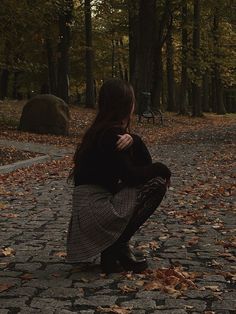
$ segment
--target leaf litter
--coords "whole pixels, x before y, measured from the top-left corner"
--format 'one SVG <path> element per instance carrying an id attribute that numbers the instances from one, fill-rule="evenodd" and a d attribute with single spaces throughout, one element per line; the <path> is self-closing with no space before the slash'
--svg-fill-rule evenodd
<path id="1" fill-rule="evenodd" d="M 198 224 L 211 225 L 215 230 L 223 235 L 233 231 L 225 230 L 225 222 L 217 217 L 220 212 L 235 210 L 231 202 L 227 201 L 235 192 L 235 185 L 231 184 L 235 177 L 226 170 L 233 167 L 234 155 L 229 149 L 233 148 L 231 128 L 228 132 L 229 137 L 224 138 L 213 135 L 218 130 L 226 128 L 234 124 L 235 120 L 228 117 L 220 117 L 210 114 L 204 119 L 194 119 L 165 114 L 165 127 L 144 123 L 138 124 L 133 120 L 133 132 L 140 134 L 148 145 L 157 144 L 170 144 L 174 142 L 192 144 L 204 141 L 210 141 L 207 134 L 212 133 L 212 142 L 228 143 L 229 145 L 220 145 L 219 150 L 214 152 L 206 161 L 202 160 L 197 161 L 196 171 L 197 175 L 189 178 L 180 186 L 170 189 L 176 201 L 172 208 L 166 208 L 167 213 L 178 221 L 186 224 L 184 235 L 186 248 L 201 244 L 201 234 L 206 232 L 203 227 L 196 226 Z M 12 189 L 22 186 L 22 192 L 16 196 L 18 200 L 27 198 L 31 203 L 38 203 L 32 197 L 29 182 L 44 184 L 50 178 L 62 179 L 67 178 L 72 165 L 72 156 L 69 155 L 61 159 L 17 170 L 9 174 L 0 175 L 0 180 L 4 181 L 4 188 L 0 187 L 0 195 L 7 196 L 7 199 L 12 199 L 16 195 Z M 137 290 L 159 290 L 177 297 L 188 289 L 198 289 L 194 282 L 197 277 L 201 276 L 201 273 L 187 272 L 177 268 L 150 270 L 136 278 L 136 283 L 135 287 L 127 285 L 123 286 L 123 293 L 133 293 Z M 51 143 L 60 147 L 75 147 L 81 140 L 82 136 L 94 117 L 96 111 L 71 107 L 72 115 L 69 137 L 30 134 L 23 132 L 19 132 L 12 128 L 7 129 L 4 125 L 0 131 L 0 138 L 46 143 Z M 224 252 L 217 255 L 233 264 L 235 257 L 231 249 L 235 249 L 235 239 L 229 237 L 225 239 L 216 239 L 216 244 L 224 248 Z M 108 310 L 112 313 L 130 313 L 131 309 L 127 308 L 120 308 L 116 306 L 111 308 L 100 308 L 103 312 Z M 223 273 L 222 261 L 216 259 L 214 265 L 214 260 L 211 260 L 212 268 L 215 273 Z M 149 245 L 142 249 L 157 250 L 163 244 L 152 240 Z M 0 249 L 0 256 L 13 256 L 15 252 L 10 248 Z M 11 208 L 5 200 L 0 205 L 0 209 L 2 213 Z M 225 277 L 235 282 L 236 275 L 232 272 L 225 272 Z M 157 240 L 164 241 L 169 238 L 170 234 L 166 231 Z M 216 287 L 207 285 L 207 289 L 218 292 Z M 127 274 L 127 279 L 134 280 L 134 274 Z M 17 218 L 10 210 L 8 218 Z M 58 256 L 63 258 L 63 252 L 58 252 Z M 190 136 L 194 134 L 198 130 L 197 136 Z M 206 155 L 209 149 L 202 152 Z M 220 197 L 220 201 L 214 201 Z"/>

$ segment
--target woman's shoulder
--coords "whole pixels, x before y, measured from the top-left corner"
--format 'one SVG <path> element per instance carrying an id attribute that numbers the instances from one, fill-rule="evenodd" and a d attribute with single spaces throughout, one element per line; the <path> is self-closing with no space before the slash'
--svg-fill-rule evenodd
<path id="1" fill-rule="evenodd" d="M 116 136 L 121 135 L 127 133 L 124 129 L 125 128 L 123 128 L 119 126 L 112 126 L 106 129 L 102 132 L 101 136 L 105 138 L 109 138 L 112 139 L 114 137 L 118 137 Z"/>
<path id="2" fill-rule="evenodd" d="M 114 149 L 119 138 L 118 136 L 126 133 L 124 129 L 122 127 L 118 126 L 112 126 L 104 130 L 100 134 L 99 138 L 100 138 L 99 142 L 102 147 Z"/>

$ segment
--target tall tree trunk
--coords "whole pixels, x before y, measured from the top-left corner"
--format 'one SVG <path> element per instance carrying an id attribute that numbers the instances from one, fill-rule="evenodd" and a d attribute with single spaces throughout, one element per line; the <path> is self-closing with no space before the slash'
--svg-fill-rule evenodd
<path id="1" fill-rule="evenodd" d="M 138 71 L 138 91 L 137 95 L 139 100 L 142 93 L 150 93 L 151 91 L 152 80 L 153 66 L 153 48 L 154 36 L 153 36 L 155 28 L 155 24 L 156 0 L 150 0 L 148 1 L 144 0 L 140 0 L 139 15 L 139 32 L 140 36 L 139 41 L 139 46 L 137 51 L 138 55 L 137 61 Z"/>
<path id="2" fill-rule="evenodd" d="M 111 63 L 112 75 L 110 76 L 115 77 L 115 41 L 116 40 L 112 39 L 112 50 Z"/>
<path id="3" fill-rule="evenodd" d="M 139 45 L 139 1 L 135 0 L 129 0 L 128 3 L 129 24 L 129 79 L 135 90 L 136 90 L 137 80 L 137 52 Z"/>
<path id="4" fill-rule="evenodd" d="M 172 29 L 170 29 L 167 35 L 166 48 L 166 60 L 167 80 L 167 110 L 170 111 L 176 111 L 176 105 L 175 90 L 174 61 L 174 50 L 173 46 Z"/>
<path id="5" fill-rule="evenodd" d="M 213 67 L 214 73 L 213 77 L 215 90 L 215 96 L 214 98 L 216 102 L 215 106 L 216 108 L 216 113 L 219 114 L 225 114 L 226 112 L 224 104 L 223 95 L 223 89 L 221 77 L 220 66 L 219 61 L 220 57 L 220 53 L 219 32 L 219 12 L 218 5 L 219 4 L 215 3 L 215 10 L 213 20 L 213 35 L 214 51 L 215 53 L 214 58 L 215 58 Z"/>
<path id="6" fill-rule="evenodd" d="M 161 96 L 163 85 L 163 69 L 162 50 L 160 46 L 159 49 L 155 49 L 155 59 L 153 75 L 153 81 L 152 100 L 152 108 L 155 109 L 161 109 Z"/>
<path id="7" fill-rule="evenodd" d="M 72 18 L 73 0 L 66 0 L 59 14 L 59 39 L 60 39 L 58 47 L 59 54 L 58 55 L 58 72 L 57 83 L 58 81 L 57 88 L 57 96 L 63 99 L 67 104 L 69 101 L 69 58 L 70 36 L 70 25 Z"/>
<path id="8" fill-rule="evenodd" d="M 57 77 L 56 72 L 57 74 L 56 67 L 56 60 L 53 52 L 52 41 L 50 38 L 46 38 L 45 41 L 45 45 L 47 54 L 48 68 L 49 87 L 51 95 L 52 94 L 56 94 L 57 92 Z"/>
<path id="9" fill-rule="evenodd" d="M 164 9 L 163 13 L 160 16 L 160 9 L 156 10 L 155 15 L 155 22 L 154 27 L 155 25 L 154 48 L 154 56 L 153 60 L 154 64 L 153 66 L 152 95 L 152 109 L 160 109 L 161 105 L 161 94 L 163 82 L 163 71 L 162 50 L 163 46 L 166 40 L 167 35 L 170 29 L 171 25 L 168 25 L 168 23 L 171 19 L 170 18 L 170 9 L 172 4 L 172 0 L 165 0 Z"/>
<path id="10" fill-rule="evenodd" d="M 7 69 L 2 69 L 0 85 L 0 99 L 4 100 L 8 95 L 8 90 L 9 74 L 9 70 Z"/>
<path id="11" fill-rule="evenodd" d="M 124 78 L 124 76 L 122 64 L 121 62 L 118 62 L 119 74 L 119 78 L 123 80 Z"/>
<path id="12" fill-rule="evenodd" d="M 192 84 L 192 102 L 193 100 L 192 109 L 192 115 L 195 117 L 200 117 L 204 114 L 202 114 L 201 101 L 201 88 L 198 81 L 199 81 L 200 77 L 200 8 L 200 0 L 194 0 L 194 9 L 193 30 L 193 54 L 194 66 L 195 70 L 194 72 L 196 76 L 194 81 Z"/>
<path id="13" fill-rule="evenodd" d="M 209 89 L 209 76 L 208 71 L 206 71 L 203 76 L 202 81 L 202 108 L 204 112 L 209 112 L 210 110 L 210 106 Z"/>
<path id="14" fill-rule="evenodd" d="M 187 15 L 188 11 L 187 10 L 187 0 L 182 0 L 182 14 L 181 12 L 182 18 L 181 16 L 182 22 L 182 40 L 181 61 L 181 79 L 179 96 L 178 103 L 179 114 L 187 114 L 188 93 L 188 84 L 187 63 L 188 40 L 187 23 L 188 19 Z"/>
<path id="15" fill-rule="evenodd" d="M 86 51 L 86 107 L 93 107 L 95 106 L 94 85 L 94 75 L 93 71 L 94 55 L 92 43 L 92 29 L 91 8 L 91 0 L 85 0 L 84 7 L 85 19 Z"/>
<path id="16" fill-rule="evenodd" d="M 120 77 L 124 80 L 128 81 L 127 72 L 126 66 L 125 66 L 124 49 L 124 45 L 122 37 L 119 42 L 120 43 L 121 51 L 120 55 L 119 56 L 119 62 L 120 66 L 119 64 L 121 74 Z"/>
<path id="17" fill-rule="evenodd" d="M 224 103 L 223 92 L 223 88 L 220 71 L 218 66 L 216 65 L 215 64 L 214 73 L 215 84 L 216 98 L 216 113 L 219 114 L 225 114 L 226 112 L 226 111 Z"/>
<path id="18" fill-rule="evenodd" d="M 15 71 L 13 77 L 12 95 L 13 100 L 14 99 L 18 99 L 18 97 L 19 81 L 20 71 Z"/>
<path id="19" fill-rule="evenodd" d="M 211 108 L 214 113 L 216 113 L 217 109 L 216 108 L 216 87 L 214 73 L 212 73 L 211 76 L 211 86 L 210 101 Z"/>

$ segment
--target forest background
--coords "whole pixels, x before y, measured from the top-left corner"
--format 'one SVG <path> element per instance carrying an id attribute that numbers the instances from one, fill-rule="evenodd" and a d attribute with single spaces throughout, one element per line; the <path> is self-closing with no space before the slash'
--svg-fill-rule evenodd
<path id="1" fill-rule="evenodd" d="M 158 109 L 177 112 L 181 114 L 190 113 L 194 116 L 202 116 L 202 112 L 214 112 L 220 114 L 236 111 L 235 30 L 235 3 L 231 0 L 123 0 L 20 0 L 1 0 L 0 5 L 0 99 L 25 99 L 39 93 L 52 93 L 62 98 L 68 103 L 95 107 L 97 91 L 106 78 L 117 77 L 130 81 L 134 87 L 137 100 L 140 109 L 143 93 L 151 93 L 151 106 L 153 110 Z"/>

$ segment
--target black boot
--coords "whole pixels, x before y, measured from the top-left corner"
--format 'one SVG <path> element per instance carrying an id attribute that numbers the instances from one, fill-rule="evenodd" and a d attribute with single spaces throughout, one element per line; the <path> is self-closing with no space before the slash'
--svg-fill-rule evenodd
<path id="1" fill-rule="evenodd" d="M 130 271 L 137 273 L 144 271 L 148 266 L 146 259 L 142 258 L 137 259 L 131 250 L 129 244 L 127 243 L 123 243 L 118 245 L 117 244 L 110 247 L 105 250 L 101 253 L 101 264 L 102 272 L 106 273 L 107 274 L 111 273 L 122 272 L 123 270 Z"/>
<path id="2" fill-rule="evenodd" d="M 116 257 L 115 258 L 114 253 L 112 249 L 108 248 L 101 253 L 101 267 L 102 273 L 106 273 L 106 274 L 122 272 L 123 270 L 123 269 L 119 264 Z"/>
<path id="3" fill-rule="evenodd" d="M 136 273 L 138 273 L 144 271 L 148 266 L 147 262 L 145 258 L 136 258 L 130 247 L 128 243 L 124 243 L 120 245 L 119 246 L 116 251 L 116 256 L 122 267 L 127 271 L 132 271 Z"/>

